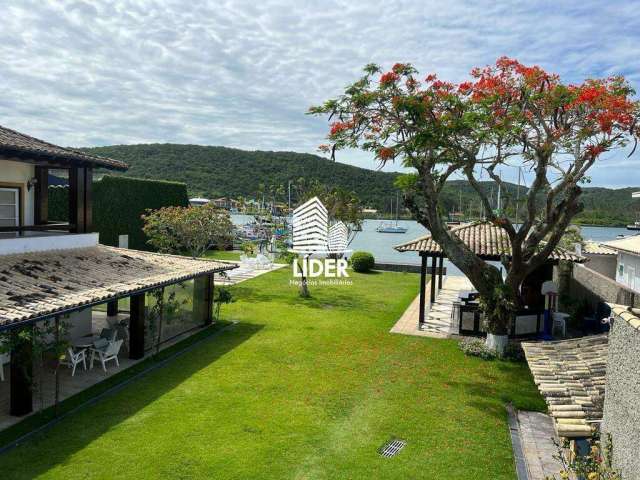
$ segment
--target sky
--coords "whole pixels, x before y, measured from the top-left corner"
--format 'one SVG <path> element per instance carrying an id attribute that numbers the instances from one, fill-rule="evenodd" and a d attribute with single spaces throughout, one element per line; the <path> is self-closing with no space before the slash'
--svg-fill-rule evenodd
<path id="1" fill-rule="evenodd" d="M 0 33 L 0 124 L 63 146 L 91 146 L 144 143 L 183 143 L 226 146 L 254 150 L 284 150 L 315 153 L 327 134 L 327 120 L 306 115 L 308 107 L 338 95 L 361 74 L 362 67 L 371 61 L 389 68 L 395 62 L 411 62 L 423 74 L 436 71 L 445 80 L 464 81 L 472 67 L 490 64 L 503 54 L 557 73 L 567 82 L 623 73 L 640 92 L 640 1 L 516 2 L 424 1 L 212 1 L 116 1 L 4 0 Z M 640 152 L 630 158 L 621 153 L 606 156 L 591 172 L 592 185 L 615 187 L 640 186 Z M 338 154 L 338 161 L 366 168 L 377 168 L 370 153 L 349 151 Z M 504 178 L 515 178 L 516 172 L 503 171 Z M 388 165 L 384 170 L 400 170 L 400 165 Z"/>

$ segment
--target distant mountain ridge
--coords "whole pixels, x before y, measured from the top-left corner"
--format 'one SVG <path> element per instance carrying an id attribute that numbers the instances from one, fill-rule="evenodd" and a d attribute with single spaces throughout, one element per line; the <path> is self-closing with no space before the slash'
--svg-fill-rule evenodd
<path id="1" fill-rule="evenodd" d="M 371 170 L 340 163 L 315 155 L 295 152 L 249 151 L 227 147 L 172 144 L 144 144 L 140 145 L 119 145 L 81 149 L 88 152 L 124 161 L 131 166 L 124 176 L 181 181 L 187 184 L 190 195 L 211 198 L 226 196 L 254 198 L 260 185 L 281 185 L 286 189 L 288 181 L 294 182 L 301 177 L 308 180 L 316 179 L 325 184 L 342 187 L 357 193 L 366 206 L 388 212 L 390 203 L 397 193 L 393 183 L 399 174 Z M 580 223 L 600 225 L 624 225 L 635 220 L 635 211 L 640 210 L 640 202 L 631 199 L 631 192 L 640 188 L 611 189 L 599 187 L 585 187 L 583 197 L 585 211 L 577 219 Z M 450 181 L 444 192 L 444 208 L 446 212 L 457 211 L 462 205 L 462 211 L 471 216 L 480 215 L 479 203 L 472 189 L 466 181 Z M 506 203 L 509 215 L 515 215 L 515 202 L 518 186 L 509 183 L 502 191 L 503 207 Z M 497 195 L 495 185 L 490 182 L 482 182 L 488 193 L 493 189 L 494 205 Z M 522 186 L 519 194 L 523 195 L 527 192 Z"/>

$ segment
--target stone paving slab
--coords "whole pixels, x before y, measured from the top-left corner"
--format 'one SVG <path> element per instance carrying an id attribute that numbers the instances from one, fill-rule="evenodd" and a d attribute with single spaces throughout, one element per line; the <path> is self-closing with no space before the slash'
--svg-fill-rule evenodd
<path id="1" fill-rule="evenodd" d="M 425 309 L 425 324 L 422 330 L 418 329 L 419 317 L 420 295 L 417 296 L 390 331 L 391 333 L 436 338 L 449 338 L 458 334 L 458 326 L 452 322 L 451 317 L 453 302 L 458 299 L 459 292 L 473 290 L 471 283 L 465 276 L 448 276 L 443 279 L 443 288 L 436 294 L 436 300 L 433 305 L 429 307 L 429 285 L 427 285 L 427 295 Z"/>
<path id="2" fill-rule="evenodd" d="M 228 262 L 231 263 L 235 263 L 239 265 L 236 269 L 226 272 L 226 277 L 219 274 L 215 274 L 215 283 L 220 284 L 233 285 L 241 282 L 264 274 L 281 268 L 287 265 L 275 263 L 269 268 L 263 269 L 256 269 L 238 262 Z"/>
<path id="3" fill-rule="evenodd" d="M 538 412 L 522 411 L 518 411 L 517 416 L 519 427 L 521 444 L 527 466 L 529 480 L 541 480 L 558 473 L 561 469 L 561 463 L 552 457 L 558 453 L 552 439 L 558 440 L 554 428 L 552 418 L 548 415 Z"/>

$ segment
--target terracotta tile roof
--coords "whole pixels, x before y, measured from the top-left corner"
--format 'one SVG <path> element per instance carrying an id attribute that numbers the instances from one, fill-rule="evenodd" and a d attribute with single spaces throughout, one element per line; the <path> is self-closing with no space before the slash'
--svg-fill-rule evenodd
<path id="1" fill-rule="evenodd" d="M 616 251 L 594 241 L 589 240 L 584 243 L 583 249 L 582 247 L 582 252 L 586 254 L 599 255 L 616 255 Z"/>
<path id="2" fill-rule="evenodd" d="M 0 127 L 0 154 L 10 155 L 32 155 L 40 157 L 46 157 L 52 160 L 59 159 L 74 163 L 74 162 L 87 163 L 97 166 L 114 169 L 125 170 L 129 167 L 123 162 L 109 158 L 91 155 L 71 149 L 58 146 L 52 144 L 1 126 Z"/>
<path id="3" fill-rule="evenodd" d="M 192 259 L 187 257 L 159 254 L 99 245 L 94 247 L 0 256 L 0 326 L 15 322 L 47 316 L 88 304 L 105 302 L 110 299 L 135 293 L 152 287 L 175 283 L 200 275 L 234 269 L 238 266 L 231 263 Z"/>
<path id="4" fill-rule="evenodd" d="M 488 222 L 481 222 L 479 223 L 470 223 L 457 226 L 451 229 L 465 244 L 469 246 L 476 255 L 485 257 L 498 258 L 502 255 L 511 255 L 511 245 L 507 234 L 503 229 Z M 399 245 L 394 247 L 397 251 L 404 252 L 411 251 L 435 254 L 443 252 L 441 248 L 432 238 L 430 234 Z M 570 251 L 557 247 L 552 253 L 550 257 L 553 260 L 566 260 L 578 263 L 584 262 L 584 258 Z"/>
<path id="5" fill-rule="evenodd" d="M 618 240 L 614 240 L 602 243 L 601 245 L 614 250 L 619 251 L 640 255 L 640 235 L 635 235 L 627 237 Z"/>
<path id="6" fill-rule="evenodd" d="M 522 346 L 535 382 L 548 405 L 550 413 L 553 418 L 559 436 L 568 437 L 589 437 L 593 433 L 591 420 L 602 420 L 603 411 L 608 343 L 607 333 L 585 337 L 558 341 L 538 342 L 523 342 Z"/>

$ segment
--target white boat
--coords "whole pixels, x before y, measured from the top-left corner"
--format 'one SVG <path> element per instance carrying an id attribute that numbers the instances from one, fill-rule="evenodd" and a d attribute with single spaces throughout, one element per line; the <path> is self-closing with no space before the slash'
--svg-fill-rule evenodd
<path id="1" fill-rule="evenodd" d="M 394 233 L 403 234 L 407 232 L 408 228 L 388 223 L 383 223 L 376 228 L 376 231 L 380 233 Z"/>
<path id="2" fill-rule="evenodd" d="M 389 222 L 384 222 L 379 225 L 376 229 L 377 232 L 382 233 L 403 234 L 407 232 L 409 228 L 403 227 L 398 225 L 399 205 L 399 199 L 397 193 L 396 204 L 396 216 L 395 223 Z M 393 215 L 393 199 L 391 202 L 391 212 Z"/>
<path id="3" fill-rule="evenodd" d="M 640 230 L 640 221 L 637 221 L 632 224 L 627 225 L 627 230 Z"/>

